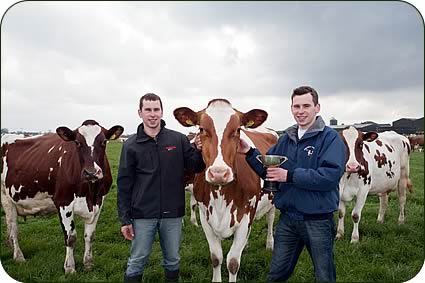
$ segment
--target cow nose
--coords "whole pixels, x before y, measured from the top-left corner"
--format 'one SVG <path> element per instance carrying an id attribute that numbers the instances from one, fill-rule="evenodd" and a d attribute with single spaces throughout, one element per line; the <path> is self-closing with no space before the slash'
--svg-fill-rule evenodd
<path id="1" fill-rule="evenodd" d="M 99 174 L 99 170 L 93 167 L 94 168 L 85 168 L 83 171 L 84 177 L 88 180 L 94 180 L 100 178 L 97 176 L 101 175 Z"/>
<path id="2" fill-rule="evenodd" d="M 223 185 L 229 183 L 233 180 L 233 175 L 230 168 L 229 167 L 221 166 L 213 166 L 215 167 L 210 167 L 207 173 L 207 179 L 210 183 Z"/>
<path id="3" fill-rule="evenodd" d="M 350 163 L 346 165 L 346 172 L 353 173 L 358 172 L 359 168 L 360 170 L 360 165 L 356 163 Z"/>

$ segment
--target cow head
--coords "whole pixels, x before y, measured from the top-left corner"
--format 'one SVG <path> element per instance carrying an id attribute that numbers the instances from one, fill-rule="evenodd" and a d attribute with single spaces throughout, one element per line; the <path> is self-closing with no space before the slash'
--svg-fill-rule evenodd
<path id="1" fill-rule="evenodd" d="M 225 185 L 231 182 L 235 179 L 234 172 L 235 159 L 239 142 L 241 126 L 248 128 L 255 128 L 259 126 L 266 120 L 268 115 L 264 110 L 254 109 L 246 113 L 243 113 L 233 108 L 229 101 L 222 99 L 214 99 L 209 102 L 207 108 L 196 112 L 186 107 L 178 108 L 174 110 L 174 116 L 184 127 L 199 126 L 199 132 L 202 144 L 202 155 L 206 165 L 205 176 L 205 180 L 214 185 Z"/>
<path id="2" fill-rule="evenodd" d="M 347 152 L 347 159 L 345 171 L 349 173 L 355 173 L 366 169 L 367 163 L 364 158 L 363 148 L 364 146 L 364 141 L 371 142 L 375 140 L 379 135 L 375 132 L 370 132 L 364 133 L 352 126 L 348 127 L 341 131 L 341 136 L 346 146 Z"/>
<path id="3" fill-rule="evenodd" d="M 106 145 L 108 140 L 114 140 L 120 137 L 124 130 L 122 126 L 117 125 L 108 130 L 99 125 L 95 120 L 87 120 L 82 123 L 82 125 L 75 130 L 71 130 L 67 127 L 61 126 L 56 129 L 57 134 L 65 141 L 71 141 L 75 143 L 75 147 L 79 158 L 82 170 L 81 173 L 82 178 L 87 181 L 94 182 L 103 178 L 103 173 L 105 169 L 105 155 Z"/>

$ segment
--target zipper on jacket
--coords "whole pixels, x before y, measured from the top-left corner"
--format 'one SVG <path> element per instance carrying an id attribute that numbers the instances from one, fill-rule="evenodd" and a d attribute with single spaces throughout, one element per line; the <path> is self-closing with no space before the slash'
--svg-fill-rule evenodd
<path id="1" fill-rule="evenodd" d="M 158 218 L 159 220 L 162 216 L 162 186 L 161 167 L 160 156 L 158 140 L 158 135 L 154 137 L 155 146 L 156 152 L 156 156 L 158 164 L 159 183 L 159 213 Z"/>

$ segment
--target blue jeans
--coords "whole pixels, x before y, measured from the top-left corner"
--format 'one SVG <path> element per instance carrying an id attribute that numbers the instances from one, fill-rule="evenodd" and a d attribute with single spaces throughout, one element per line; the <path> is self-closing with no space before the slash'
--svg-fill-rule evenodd
<path id="1" fill-rule="evenodd" d="M 335 235 L 335 224 L 331 213 L 327 219 L 313 220 L 300 219 L 287 214 L 288 213 L 281 213 L 278 224 L 276 226 L 275 233 L 274 246 L 271 264 L 267 279 L 269 281 L 286 281 L 292 274 L 301 252 L 306 246 L 312 260 L 314 267 L 315 279 L 319 282 L 336 282 L 336 272 L 335 268 L 333 250 Z"/>
<path id="2" fill-rule="evenodd" d="M 134 238 L 131 243 L 131 250 L 127 265 L 126 275 L 130 277 L 142 275 L 144 271 L 144 267 L 151 253 L 154 239 L 157 232 L 159 233 L 160 244 L 163 256 L 162 266 L 168 271 L 174 271 L 179 269 L 180 257 L 179 253 L 182 231 L 182 217 L 177 218 L 145 219 L 133 219 Z"/>

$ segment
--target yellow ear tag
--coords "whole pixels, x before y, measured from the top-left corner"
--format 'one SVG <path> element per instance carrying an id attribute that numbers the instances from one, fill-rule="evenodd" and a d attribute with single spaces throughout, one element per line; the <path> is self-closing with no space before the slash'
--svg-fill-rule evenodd
<path id="1" fill-rule="evenodd" d="M 114 133 L 110 138 L 110 140 L 114 140 L 116 136 Z"/>
<path id="2" fill-rule="evenodd" d="M 251 120 L 245 124 L 245 127 L 249 127 L 253 125 L 254 125 L 255 122 L 252 120 Z"/>
<path id="3" fill-rule="evenodd" d="M 184 122 L 188 125 L 194 126 L 192 125 L 194 125 L 192 121 L 193 120 L 188 119 Z"/>

